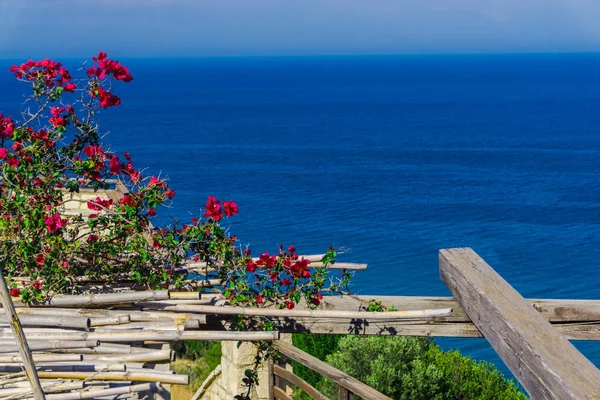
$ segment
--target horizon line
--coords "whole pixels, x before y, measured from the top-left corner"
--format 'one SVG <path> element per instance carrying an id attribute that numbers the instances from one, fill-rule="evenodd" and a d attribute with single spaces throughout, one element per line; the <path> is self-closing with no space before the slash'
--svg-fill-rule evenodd
<path id="1" fill-rule="evenodd" d="M 596 55 L 600 54 L 600 50 L 595 51 L 517 51 L 495 52 L 435 52 L 413 53 L 359 53 L 337 54 L 326 53 L 320 54 L 253 54 L 245 55 L 241 54 L 205 55 L 152 55 L 132 56 L 118 57 L 122 59 L 226 59 L 231 59 L 242 58 L 246 59 L 275 58 L 336 58 L 381 57 L 416 57 L 439 56 L 487 56 L 536 55 Z M 72 60 L 84 58 L 90 58 L 95 54 L 84 56 L 74 55 L 53 57 L 63 59 Z M 0 56 L 0 60 L 13 60 L 30 59 L 33 57 L 5 56 Z"/>

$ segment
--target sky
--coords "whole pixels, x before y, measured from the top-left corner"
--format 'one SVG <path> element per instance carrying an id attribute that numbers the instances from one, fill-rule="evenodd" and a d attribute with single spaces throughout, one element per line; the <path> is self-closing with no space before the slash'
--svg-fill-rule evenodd
<path id="1" fill-rule="evenodd" d="M 600 0 L 94 0 L 0 0 L 0 58 L 71 57 L 87 57 L 100 49 L 121 57 L 179 57 L 234 56 L 469 53 L 558 52 L 600 52 Z"/>

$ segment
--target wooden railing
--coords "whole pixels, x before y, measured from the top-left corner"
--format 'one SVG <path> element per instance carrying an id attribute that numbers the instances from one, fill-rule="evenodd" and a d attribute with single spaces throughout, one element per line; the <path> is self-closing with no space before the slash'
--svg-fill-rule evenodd
<path id="1" fill-rule="evenodd" d="M 374 297 L 401 310 L 449 307 L 453 310 L 449 316 L 410 320 L 405 320 L 372 325 L 365 320 L 324 319 L 316 320 L 296 318 L 280 319 L 278 328 L 283 332 L 295 332 L 432 336 L 485 337 L 528 393 L 534 399 L 600 399 L 600 371 L 570 343 L 569 339 L 600 340 L 600 302 L 596 300 L 545 300 L 525 299 L 470 248 L 440 249 L 439 258 L 441 279 L 453 294 L 454 298 L 398 297 Z M 340 386 L 339 398 L 344 400 L 359 396 L 366 399 L 389 399 L 381 393 L 295 347 L 278 340 L 275 347 L 288 359 L 296 361 L 330 379 Z M 281 366 L 271 365 L 270 370 L 275 382 L 271 399 L 291 399 L 285 389 L 292 385 L 301 389 L 315 399 L 324 399 L 324 396 L 306 382 Z M 356 298 L 327 298 L 324 308 L 347 310 L 362 306 Z"/>
<path id="2" fill-rule="evenodd" d="M 364 399 L 381 400 L 391 400 L 390 398 L 347 374 L 333 367 L 296 347 L 284 341 L 275 341 L 275 347 L 282 355 L 282 364 L 285 365 L 289 360 L 293 360 L 331 380 L 339 386 L 339 400 L 351 400 L 356 395 Z M 268 366 L 273 379 L 272 392 L 269 399 L 286 400 L 291 400 L 291 396 L 285 390 L 292 385 L 308 394 L 312 399 L 323 400 L 329 399 L 308 383 L 281 365 L 271 364 Z"/>

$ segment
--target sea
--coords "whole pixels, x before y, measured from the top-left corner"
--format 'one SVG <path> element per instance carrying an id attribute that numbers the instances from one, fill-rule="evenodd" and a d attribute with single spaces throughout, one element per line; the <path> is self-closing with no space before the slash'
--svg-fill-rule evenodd
<path id="1" fill-rule="evenodd" d="M 224 224 L 256 253 L 277 251 L 277 245 L 294 245 L 303 254 L 323 253 L 331 244 L 343 250 L 338 261 L 368 263 L 368 270 L 355 273 L 352 290 L 361 295 L 450 296 L 439 276 L 438 249 L 470 246 L 526 298 L 600 299 L 600 54 L 507 54 L 497 55 L 344 56 L 159 59 L 121 59 L 130 69 L 135 80 L 127 84 L 116 82 L 112 90 L 122 98 L 122 106 L 100 112 L 99 121 L 114 152 L 129 151 L 136 166 L 145 168 L 145 173 L 167 177 L 177 194 L 170 208 L 160 209 L 157 224 L 169 224 L 172 218 L 184 222 L 199 214 L 209 195 L 238 203 L 241 212 Z M 504 373 L 510 373 L 485 339 L 436 339 L 441 346 L 496 364 Z M 7 72 L 12 60 L 0 60 L 0 113 L 15 115 L 26 91 Z M 600 342 L 573 342 L 586 356 L 600 367 Z M 76 76 L 77 62 L 66 60 Z"/>

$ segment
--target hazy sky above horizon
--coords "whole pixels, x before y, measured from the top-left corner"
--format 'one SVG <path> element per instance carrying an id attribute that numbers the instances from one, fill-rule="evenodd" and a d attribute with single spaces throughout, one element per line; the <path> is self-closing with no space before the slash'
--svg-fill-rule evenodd
<path id="1" fill-rule="evenodd" d="M 25 57 L 86 57 L 102 49 L 117 57 L 228 56 L 277 55 L 452 53 L 561 52 L 579 52 L 600 51 L 600 0 L 211 0 L 0 0 L 0 58 Z"/>

